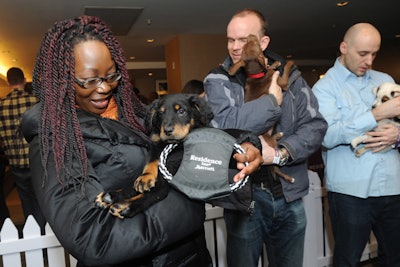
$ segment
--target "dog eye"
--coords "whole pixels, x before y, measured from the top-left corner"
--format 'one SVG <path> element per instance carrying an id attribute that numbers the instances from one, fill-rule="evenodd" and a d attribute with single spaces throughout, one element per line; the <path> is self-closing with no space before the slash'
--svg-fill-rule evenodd
<path id="1" fill-rule="evenodd" d="M 179 115 L 183 115 L 186 114 L 186 110 L 182 108 L 181 108 L 177 110 L 177 114 Z"/>
<path id="2" fill-rule="evenodd" d="M 158 110 L 157 113 L 157 117 L 161 118 L 165 115 L 164 114 L 162 111 Z"/>

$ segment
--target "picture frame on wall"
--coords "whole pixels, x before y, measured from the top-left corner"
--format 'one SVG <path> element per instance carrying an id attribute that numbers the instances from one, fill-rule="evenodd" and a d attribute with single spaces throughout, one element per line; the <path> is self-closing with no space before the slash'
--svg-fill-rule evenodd
<path id="1" fill-rule="evenodd" d="M 159 96 L 163 95 L 168 94 L 168 87 L 167 80 L 156 80 L 156 91 Z"/>

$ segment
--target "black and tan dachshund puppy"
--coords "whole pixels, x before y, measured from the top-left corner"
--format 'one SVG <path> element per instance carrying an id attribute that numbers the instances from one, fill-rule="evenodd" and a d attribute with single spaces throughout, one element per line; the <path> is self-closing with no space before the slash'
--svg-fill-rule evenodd
<path id="1" fill-rule="evenodd" d="M 158 177 L 158 166 L 160 154 L 166 144 L 183 142 L 186 137 L 192 129 L 201 127 L 208 126 L 213 116 L 212 112 L 206 101 L 196 95 L 180 94 L 169 94 L 157 99 L 150 104 L 145 122 L 151 138 L 154 143 L 149 152 L 149 159 L 143 170 L 142 175 L 137 178 L 132 188 L 109 192 L 104 192 L 98 195 L 96 201 L 96 206 L 102 208 L 108 209 L 114 215 L 121 218 L 128 217 L 132 217 L 137 213 L 142 211 L 152 204 L 167 196 L 169 187 L 167 183 L 164 179 Z"/>

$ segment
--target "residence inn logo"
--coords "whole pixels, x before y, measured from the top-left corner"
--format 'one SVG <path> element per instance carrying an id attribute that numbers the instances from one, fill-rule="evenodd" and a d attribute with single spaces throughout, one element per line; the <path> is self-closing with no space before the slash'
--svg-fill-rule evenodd
<path id="1" fill-rule="evenodd" d="M 215 172 L 215 165 L 222 166 L 223 162 L 220 160 L 210 159 L 207 157 L 199 157 L 195 155 L 192 154 L 190 157 L 190 160 L 195 163 L 194 169 L 197 170 L 203 170 Z"/>

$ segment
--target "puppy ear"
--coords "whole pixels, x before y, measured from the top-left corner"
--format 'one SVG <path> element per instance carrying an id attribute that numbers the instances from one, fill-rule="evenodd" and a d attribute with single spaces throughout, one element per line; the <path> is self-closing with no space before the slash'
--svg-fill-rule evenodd
<path id="1" fill-rule="evenodd" d="M 158 119 L 157 118 L 157 114 L 159 106 L 160 100 L 161 99 L 156 99 L 148 106 L 146 115 L 145 120 L 145 125 L 149 133 L 155 132 L 153 131 L 156 130 L 157 127 L 153 127 L 157 124 L 154 120 Z"/>
<path id="2" fill-rule="evenodd" d="M 197 124 L 196 127 L 205 126 L 209 126 L 209 125 L 211 121 L 214 116 L 210 107 L 206 101 L 202 98 L 196 95 L 190 95 L 189 98 L 190 105 L 194 108 L 195 123 Z"/>
<path id="3" fill-rule="evenodd" d="M 233 76 L 234 75 L 235 75 L 240 68 L 245 66 L 245 64 L 243 60 L 240 60 L 232 66 L 229 71 L 229 75 Z"/>

